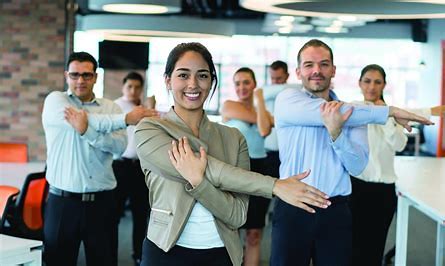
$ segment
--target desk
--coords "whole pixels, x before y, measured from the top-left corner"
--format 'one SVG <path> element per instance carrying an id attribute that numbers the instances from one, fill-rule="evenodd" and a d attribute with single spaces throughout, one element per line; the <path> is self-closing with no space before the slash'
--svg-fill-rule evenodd
<path id="1" fill-rule="evenodd" d="M 0 234 L 0 265 L 5 266 L 23 264 L 27 266 L 42 266 L 42 241 L 31 240 L 27 239 L 19 238 Z"/>
<path id="2" fill-rule="evenodd" d="M 396 188 L 398 196 L 397 217 L 396 244 L 396 252 L 395 265 L 406 265 L 409 207 L 413 206 L 437 222 L 436 259 L 436 266 L 443 265 L 444 253 L 445 221 L 445 158 L 419 157 L 401 157 L 396 157 L 395 166 L 396 173 L 399 178 L 396 184 Z"/>
<path id="3" fill-rule="evenodd" d="M 21 189 L 25 179 L 28 174 L 38 172 L 43 172 L 45 168 L 45 162 L 31 162 L 27 163 L 0 163 L 0 185 L 7 185 L 15 187 Z"/>

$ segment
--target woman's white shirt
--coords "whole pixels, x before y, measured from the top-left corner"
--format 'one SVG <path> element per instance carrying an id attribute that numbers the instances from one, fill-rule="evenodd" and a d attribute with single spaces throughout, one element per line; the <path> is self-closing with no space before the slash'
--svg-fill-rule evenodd
<path id="1" fill-rule="evenodd" d="M 368 163 L 364 171 L 357 178 L 369 182 L 394 183 L 397 178 L 394 168 L 394 162 L 395 152 L 401 151 L 405 148 L 407 141 L 407 137 L 404 133 L 403 127 L 396 123 L 393 118 L 389 118 L 385 125 L 368 124 L 369 159 Z M 430 109 L 414 109 L 409 111 L 428 118 L 431 114 Z M 360 104 L 366 104 L 373 105 L 371 102 L 354 102 Z"/>

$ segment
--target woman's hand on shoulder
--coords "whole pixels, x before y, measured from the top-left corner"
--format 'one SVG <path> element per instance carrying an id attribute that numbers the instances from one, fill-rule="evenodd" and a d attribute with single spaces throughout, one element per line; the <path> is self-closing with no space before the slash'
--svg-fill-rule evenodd
<path id="1" fill-rule="evenodd" d="M 195 153 L 191 148 L 187 138 L 185 137 L 179 139 L 179 141 L 172 141 L 172 148 L 168 152 L 170 160 L 174 166 L 181 176 L 187 180 L 194 188 L 199 185 L 202 181 L 204 177 L 204 173 L 207 165 L 207 154 L 203 147 L 200 147 L 200 151 L 199 154 L 195 154 Z"/>

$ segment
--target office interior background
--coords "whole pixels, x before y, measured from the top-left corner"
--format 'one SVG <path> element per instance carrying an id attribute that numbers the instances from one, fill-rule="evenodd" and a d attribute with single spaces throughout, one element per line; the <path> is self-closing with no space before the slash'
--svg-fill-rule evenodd
<path id="1" fill-rule="evenodd" d="M 64 86 L 63 74 L 66 56 L 71 51 L 88 51 L 101 61 L 99 54 L 99 43 L 106 41 L 145 43 L 148 48 L 147 69 L 137 69 L 146 76 L 146 96 L 155 95 L 160 109 L 166 109 L 171 104 L 164 86 L 162 73 L 168 51 L 179 42 L 200 41 L 209 48 L 217 64 L 220 83 L 218 91 L 207 106 L 209 113 L 217 114 L 221 103 L 226 99 L 235 97 L 231 74 L 240 66 L 249 66 L 256 72 L 259 86 L 268 83 L 267 65 L 278 59 L 288 62 L 291 74 L 290 82 L 298 83 L 295 73 L 297 53 L 302 44 L 310 38 L 321 38 L 333 48 L 337 73 L 332 86 L 344 101 L 361 100 L 358 84 L 359 70 L 368 63 L 378 63 L 387 70 L 388 80 L 385 96 L 388 103 L 403 107 L 426 107 L 443 104 L 443 66 L 445 30 L 445 3 L 438 1 L 318 1 L 300 8 L 305 10 L 314 9 L 316 13 L 298 13 L 298 4 L 288 5 L 287 14 L 266 13 L 267 9 L 274 11 L 274 3 L 279 1 L 214 1 L 210 0 L 182 1 L 142 1 L 147 3 L 166 5 L 171 13 L 159 14 L 126 14 L 103 10 L 104 4 L 115 3 L 119 1 L 91 0 L 31 0 L 27 1 L 5 0 L 0 3 L 0 103 L 0 142 L 24 142 L 28 144 L 30 160 L 45 160 L 45 147 L 40 115 L 44 97 L 53 90 L 62 90 Z M 108 69 L 100 67 L 95 92 L 98 97 L 118 98 L 122 74 L 134 68 Z M 436 119 L 436 126 L 425 128 L 425 142 L 422 146 L 422 151 L 431 155 L 442 154 L 444 142 L 440 121 Z M 121 1 L 126 4 L 139 1 Z M 118 52 L 125 54 L 125 49 Z"/>
<path id="2" fill-rule="evenodd" d="M 120 96 L 122 78 L 129 70 L 136 70 L 146 77 L 145 96 L 155 95 L 159 109 L 164 111 L 168 109 L 172 102 L 166 91 L 163 79 L 163 72 L 168 52 L 179 42 L 198 41 L 207 46 L 212 54 L 217 65 L 219 82 L 218 90 L 206 107 L 216 120 L 222 101 L 235 98 L 232 76 L 236 69 L 242 66 L 248 66 L 255 70 L 259 87 L 269 83 L 267 68 L 270 63 L 278 59 L 289 63 L 290 83 L 298 83 L 295 73 L 298 49 L 310 38 L 320 38 L 332 47 L 337 71 L 332 87 L 343 101 L 362 100 L 358 82 L 360 71 L 366 64 L 377 63 L 384 67 L 387 72 L 387 85 L 385 91 L 385 98 L 388 104 L 411 108 L 428 107 L 445 104 L 445 1 L 437 0 L 426 1 L 344 0 L 307 1 L 251 0 L 26 0 L 0 0 L 0 142 L 26 143 L 28 148 L 28 158 L 30 162 L 44 161 L 46 157 L 46 148 L 41 119 L 44 98 L 52 91 L 65 89 L 64 72 L 68 54 L 73 51 L 88 51 L 100 61 L 113 54 L 126 56 L 130 55 L 138 64 L 111 59 L 118 66 L 98 67 L 99 76 L 95 88 L 96 96 L 114 99 Z M 422 154 L 432 156 L 445 156 L 445 127 L 442 119 L 433 117 L 435 125 L 424 128 L 425 141 L 421 147 Z M 422 216 L 416 225 L 422 225 L 427 232 L 414 228 L 418 233 L 412 241 L 420 243 L 416 248 L 416 252 L 428 255 L 428 262 L 434 257 L 435 224 Z M 143 3 L 163 6 L 163 14 L 121 13 L 123 6 L 115 10 L 103 9 L 108 4 L 119 4 Z M 101 54 L 100 46 L 108 42 L 118 48 L 117 52 Z M 145 52 L 132 53 L 131 44 L 135 47 L 145 47 Z M 415 219 L 419 220 L 419 214 L 414 213 Z"/>

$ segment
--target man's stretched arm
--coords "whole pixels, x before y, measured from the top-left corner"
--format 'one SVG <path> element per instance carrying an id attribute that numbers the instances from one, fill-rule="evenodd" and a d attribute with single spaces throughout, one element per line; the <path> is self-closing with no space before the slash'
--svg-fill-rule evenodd
<path id="1" fill-rule="evenodd" d="M 275 123 L 277 127 L 296 126 L 323 126 L 320 110 L 321 105 L 327 102 L 323 99 L 318 97 L 312 96 L 303 90 L 295 89 L 287 89 L 278 95 L 275 105 Z M 423 117 L 393 106 L 379 106 L 355 105 L 346 103 L 340 107 L 340 112 L 343 114 L 353 107 L 354 111 L 350 118 L 344 124 L 345 127 L 352 127 L 361 126 L 369 124 L 385 124 L 389 117 L 394 117 L 397 123 L 403 126 L 409 130 L 411 129 L 408 122 L 412 121 L 427 125 L 434 124 L 430 121 Z"/>

